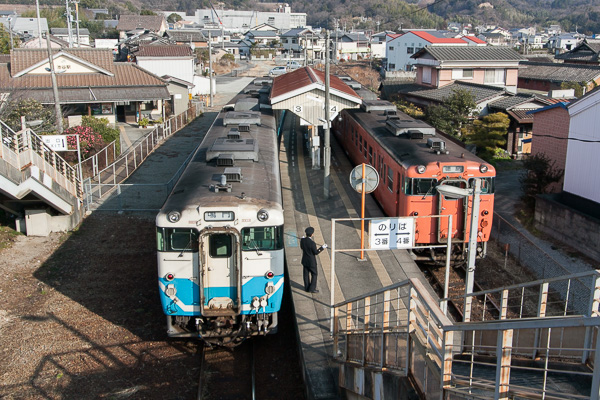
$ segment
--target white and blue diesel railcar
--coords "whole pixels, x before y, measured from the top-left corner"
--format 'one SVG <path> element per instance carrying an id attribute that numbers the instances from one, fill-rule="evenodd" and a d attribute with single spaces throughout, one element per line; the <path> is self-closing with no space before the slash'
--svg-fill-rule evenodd
<path id="1" fill-rule="evenodd" d="M 186 168 L 157 217 L 158 279 L 163 310 L 166 315 L 168 335 L 172 337 L 198 337 L 210 343 L 234 345 L 248 337 L 276 332 L 284 285 L 283 215 L 279 167 L 276 122 L 270 107 L 266 106 L 268 86 L 251 86 L 244 93 L 237 96 L 233 105 L 220 113 Z"/>

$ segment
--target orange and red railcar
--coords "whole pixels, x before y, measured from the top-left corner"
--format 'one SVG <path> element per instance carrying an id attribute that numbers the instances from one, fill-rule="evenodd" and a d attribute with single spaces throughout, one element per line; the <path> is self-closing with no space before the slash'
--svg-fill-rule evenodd
<path id="1" fill-rule="evenodd" d="M 451 235 L 454 257 L 465 257 L 470 233 L 471 212 L 474 196 L 447 196 L 437 192 L 436 187 L 442 184 L 465 189 L 473 189 L 477 178 L 481 179 L 480 205 L 477 228 L 478 254 L 484 256 L 491 231 L 493 217 L 495 168 L 481 159 L 450 138 L 442 135 L 432 127 L 401 112 L 391 102 L 380 100 L 364 101 L 360 109 L 344 109 L 333 122 L 332 131 L 354 164 L 367 163 L 374 167 L 380 175 L 380 182 L 373 195 L 380 204 L 387 216 L 443 216 L 434 218 L 416 218 L 415 246 L 421 246 L 416 252 L 428 258 L 437 257 L 434 251 L 428 246 L 446 244 L 448 236 L 448 215 L 452 215 Z"/>

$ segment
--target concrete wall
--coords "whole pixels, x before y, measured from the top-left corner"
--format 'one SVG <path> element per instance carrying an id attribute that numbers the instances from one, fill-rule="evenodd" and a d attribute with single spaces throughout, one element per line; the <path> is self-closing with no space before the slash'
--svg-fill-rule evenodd
<path id="1" fill-rule="evenodd" d="M 558 202 L 550 195 L 543 195 L 536 198 L 535 215 L 535 225 L 537 229 L 578 250 L 582 253 L 600 262 L 600 220 L 597 219 L 573 209 Z"/>

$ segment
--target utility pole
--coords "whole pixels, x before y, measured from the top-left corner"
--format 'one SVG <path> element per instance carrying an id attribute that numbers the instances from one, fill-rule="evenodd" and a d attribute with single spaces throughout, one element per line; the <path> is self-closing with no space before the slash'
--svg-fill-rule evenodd
<path id="1" fill-rule="evenodd" d="M 55 71 L 53 58 L 50 41 L 50 35 L 47 31 L 46 37 L 48 57 L 50 69 L 52 86 L 55 105 L 55 112 L 58 126 L 59 134 L 62 134 L 64 131 L 63 120 L 60 103 L 59 97 L 57 80 Z"/>
<path id="2" fill-rule="evenodd" d="M 325 71 L 325 118 L 324 139 L 324 197 L 329 199 L 330 189 L 330 163 L 331 159 L 330 136 L 330 105 L 329 98 L 330 84 L 329 45 L 330 35 L 328 29 L 326 32 L 326 48 Z"/>
<path id="3" fill-rule="evenodd" d="M 211 35 L 211 31 L 209 29 L 209 38 L 208 42 L 209 46 L 209 91 L 210 107 L 214 106 L 213 105 L 213 84 L 212 57 L 212 47 L 211 43 L 212 39 Z"/>
<path id="4" fill-rule="evenodd" d="M 43 45 L 42 40 L 41 21 L 40 15 L 39 0 L 36 0 L 36 11 L 38 30 L 39 45 L 40 49 L 41 49 Z"/>
<path id="5" fill-rule="evenodd" d="M 13 42 L 12 22 L 12 18 L 14 17 L 8 17 L 7 19 L 9 32 L 10 38 L 10 50 L 13 50 L 14 43 Z"/>
<path id="6" fill-rule="evenodd" d="M 79 0 L 73 0 L 75 6 L 76 30 L 76 41 L 77 47 L 80 47 L 80 28 L 79 23 L 78 8 Z"/>
<path id="7" fill-rule="evenodd" d="M 72 28 L 71 23 L 72 18 L 71 17 L 71 13 L 69 5 L 69 0 L 66 0 L 66 10 L 67 24 L 69 43 L 69 48 L 72 48 L 73 46 Z"/>

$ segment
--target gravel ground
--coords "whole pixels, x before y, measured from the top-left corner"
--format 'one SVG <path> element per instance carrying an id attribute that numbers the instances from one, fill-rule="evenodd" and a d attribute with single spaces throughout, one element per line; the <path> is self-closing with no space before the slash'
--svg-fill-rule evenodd
<path id="1" fill-rule="evenodd" d="M 0 397 L 8 399 L 87 399 L 110 398 L 147 399 L 176 399 L 193 398 L 197 390 L 196 381 L 199 365 L 197 354 L 199 343 L 192 341 L 171 341 L 166 338 L 164 317 L 161 312 L 158 300 L 153 221 L 121 216 L 93 215 L 86 219 L 78 230 L 70 234 L 54 234 L 44 238 L 18 236 L 12 247 L 0 252 L 0 360 Z"/>

